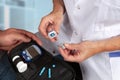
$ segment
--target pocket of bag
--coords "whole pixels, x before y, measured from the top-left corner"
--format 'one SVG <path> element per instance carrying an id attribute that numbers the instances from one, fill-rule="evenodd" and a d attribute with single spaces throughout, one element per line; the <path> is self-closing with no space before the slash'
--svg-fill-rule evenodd
<path id="1" fill-rule="evenodd" d="M 38 68 L 37 72 L 38 71 L 36 75 L 33 77 L 35 78 L 30 80 L 74 80 L 75 76 L 75 72 L 74 71 L 68 64 L 61 60 L 55 58 L 50 62 L 49 62 L 41 68 Z M 43 69 L 44 67 L 44 71 Z"/>

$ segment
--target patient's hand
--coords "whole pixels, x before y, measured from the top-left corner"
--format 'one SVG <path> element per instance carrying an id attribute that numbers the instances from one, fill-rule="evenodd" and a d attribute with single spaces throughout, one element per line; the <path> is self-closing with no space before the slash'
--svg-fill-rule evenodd
<path id="1" fill-rule="evenodd" d="M 36 41 L 40 46 L 41 44 L 41 42 L 37 36 L 30 32 L 24 30 L 12 28 L 2 31 L 0 31 L 0 49 L 9 51 L 10 50 L 16 46 L 23 42 L 30 42 L 31 40 L 32 39 Z"/>

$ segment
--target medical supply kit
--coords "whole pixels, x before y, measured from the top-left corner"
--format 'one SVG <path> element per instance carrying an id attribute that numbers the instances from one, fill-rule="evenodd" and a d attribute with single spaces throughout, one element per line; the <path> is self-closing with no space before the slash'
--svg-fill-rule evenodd
<path id="1" fill-rule="evenodd" d="M 16 73 L 17 77 L 16 77 L 17 79 L 15 80 L 82 80 L 77 78 L 76 77 L 76 72 L 72 66 L 67 62 L 63 60 L 58 58 L 58 57 L 53 56 L 47 51 L 36 43 L 35 41 L 32 41 L 28 43 L 23 43 L 19 45 L 10 51 L 9 55 L 8 56 L 9 59 L 12 66 Z"/>

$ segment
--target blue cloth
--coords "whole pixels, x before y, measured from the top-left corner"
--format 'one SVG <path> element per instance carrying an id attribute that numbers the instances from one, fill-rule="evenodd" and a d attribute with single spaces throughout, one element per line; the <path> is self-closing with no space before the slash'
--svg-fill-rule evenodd
<path id="1" fill-rule="evenodd" d="M 4 55 L 0 60 L 0 80 L 16 80 L 16 76 L 14 71 L 11 66 L 8 60 L 8 59 L 7 55 Z"/>
<path id="2" fill-rule="evenodd" d="M 109 53 L 109 56 L 112 57 L 120 57 L 120 51 L 115 51 L 117 52 L 113 52 Z"/>

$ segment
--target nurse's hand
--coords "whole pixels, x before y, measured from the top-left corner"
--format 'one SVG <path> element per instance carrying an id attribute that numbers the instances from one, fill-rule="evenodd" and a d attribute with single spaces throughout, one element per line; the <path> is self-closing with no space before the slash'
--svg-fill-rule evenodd
<path id="1" fill-rule="evenodd" d="M 52 31 L 52 30 L 56 31 L 57 35 L 59 32 L 60 26 L 63 20 L 63 13 L 59 12 L 52 12 L 48 15 L 43 17 L 40 23 L 39 27 L 39 31 L 45 38 L 49 39 L 54 42 L 55 40 L 56 42 L 57 37 L 53 38 L 49 38 L 48 36 L 48 32 Z"/>
<path id="2" fill-rule="evenodd" d="M 101 45 L 102 44 L 98 44 L 100 43 L 96 41 L 86 41 L 76 44 L 65 44 L 63 45 L 67 48 L 65 49 L 59 48 L 61 54 L 64 58 L 66 61 L 74 62 L 78 62 L 78 63 L 83 61 L 92 56 L 103 51 L 103 49 Z"/>
<path id="3" fill-rule="evenodd" d="M 32 39 L 36 41 L 40 46 L 41 44 L 41 42 L 37 36 L 30 32 L 24 30 L 12 28 L 2 31 L 0 31 L 0 49 L 9 51 L 16 46 L 23 42 L 30 42 L 31 40 Z"/>

